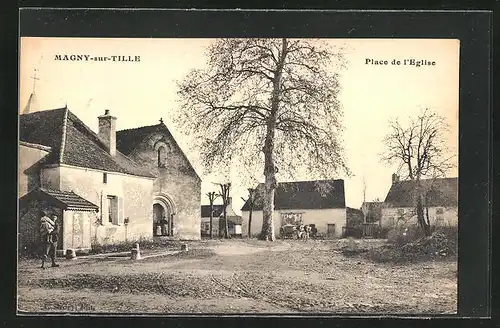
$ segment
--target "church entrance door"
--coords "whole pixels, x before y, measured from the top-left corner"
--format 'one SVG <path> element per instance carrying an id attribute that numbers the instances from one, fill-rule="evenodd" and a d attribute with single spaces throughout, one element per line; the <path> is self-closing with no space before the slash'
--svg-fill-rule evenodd
<path id="1" fill-rule="evenodd" d="M 171 236 L 171 217 L 169 209 L 164 207 L 162 204 L 157 203 L 153 205 L 153 236 Z"/>

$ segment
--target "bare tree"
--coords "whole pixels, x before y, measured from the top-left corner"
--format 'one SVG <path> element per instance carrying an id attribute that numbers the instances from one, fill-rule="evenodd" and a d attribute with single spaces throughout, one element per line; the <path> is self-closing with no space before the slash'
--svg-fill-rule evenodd
<path id="1" fill-rule="evenodd" d="M 277 183 L 278 166 L 280 178 L 293 178 L 298 172 L 311 178 L 330 178 L 340 170 L 348 171 L 343 159 L 343 150 L 341 145 L 342 113 L 338 98 L 340 89 L 336 68 L 342 68 L 344 64 L 342 52 L 335 52 L 325 42 L 314 40 L 263 39 L 218 39 L 207 49 L 208 61 L 206 69 L 191 71 L 179 85 L 179 93 L 181 100 L 180 112 L 175 121 L 185 131 L 189 131 L 199 144 L 201 158 L 207 171 L 212 172 L 217 165 L 225 167 L 234 159 L 241 168 L 241 177 L 245 174 L 256 177 L 256 172 L 263 172 L 265 179 L 263 198 L 263 220 L 261 240 L 274 240 L 273 216 L 275 191 Z"/>
<path id="2" fill-rule="evenodd" d="M 245 199 L 242 196 L 242 200 L 246 203 L 248 201 L 249 207 L 249 212 L 248 231 L 248 237 L 250 238 L 252 237 L 251 230 L 251 224 L 252 220 L 253 208 L 255 204 L 255 197 L 256 189 L 252 188 L 248 188 L 249 195 L 248 200 Z"/>
<path id="3" fill-rule="evenodd" d="M 209 225 L 210 229 L 210 239 L 214 238 L 213 237 L 213 212 L 214 212 L 213 208 L 214 202 L 217 197 L 219 197 L 219 194 L 217 194 L 214 192 L 209 192 L 206 194 L 209 200 L 210 208 L 210 221 Z"/>
<path id="4" fill-rule="evenodd" d="M 224 184 L 219 184 L 221 189 L 220 195 L 223 201 L 223 210 L 224 230 L 224 237 L 227 238 L 229 237 L 228 227 L 227 214 L 227 207 L 229 203 L 229 195 L 231 183 L 228 183 Z"/>
<path id="5" fill-rule="evenodd" d="M 424 215 L 424 208 L 428 202 L 428 190 L 422 186 L 421 180 L 426 178 L 435 179 L 441 177 L 445 177 L 447 172 L 455 165 L 451 162 L 455 155 L 448 155 L 449 150 L 444 138 L 445 133 L 449 131 L 449 127 L 444 118 L 436 113 L 429 109 L 425 109 L 417 118 L 411 118 L 409 123 L 404 126 L 396 120 L 390 122 L 390 133 L 383 139 L 386 146 L 386 152 L 382 155 L 382 160 L 389 164 L 398 164 L 398 172 L 402 179 L 414 181 L 415 194 L 415 210 L 417 217 L 418 223 L 427 237 L 431 234 L 430 228 L 430 224 L 428 215 Z"/>

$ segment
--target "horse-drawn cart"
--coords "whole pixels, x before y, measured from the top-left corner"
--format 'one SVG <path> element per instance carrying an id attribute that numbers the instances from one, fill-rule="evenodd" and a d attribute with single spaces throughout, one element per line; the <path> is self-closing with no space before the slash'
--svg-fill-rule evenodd
<path id="1" fill-rule="evenodd" d="M 295 225 L 288 224 L 283 226 L 280 229 L 280 238 L 283 239 L 295 239 L 297 236 L 297 229 Z"/>

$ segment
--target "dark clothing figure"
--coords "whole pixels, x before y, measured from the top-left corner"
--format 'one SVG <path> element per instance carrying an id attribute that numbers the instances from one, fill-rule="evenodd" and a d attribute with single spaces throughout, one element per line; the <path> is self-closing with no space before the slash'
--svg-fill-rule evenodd
<path id="1" fill-rule="evenodd" d="M 163 218 L 160 220 L 161 234 L 163 236 L 167 235 L 167 225 L 168 221 L 164 218 Z"/>
<path id="2" fill-rule="evenodd" d="M 51 259 L 51 267 L 59 267 L 59 265 L 55 262 L 57 246 L 60 228 L 56 218 L 53 218 L 54 225 L 53 226 L 53 230 L 48 234 L 42 237 L 42 248 L 43 252 L 42 263 L 42 269 L 46 268 L 45 267 L 45 260 L 46 262 L 49 256 Z"/>
<path id="3" fill-rule="evenodd" d="M 156 236 L 159 234 L 157 233 L 158 231 L 159 222 L 157 221 L 155 221 L 153 225 L 153 235 Z"/>
<path id="4" fill-rule="evenodd" d="M 314 225 L 312 228 L 311 226 L 311 234 L 312 238 L 316 238 L 317 236 L 317 229 Z"/>

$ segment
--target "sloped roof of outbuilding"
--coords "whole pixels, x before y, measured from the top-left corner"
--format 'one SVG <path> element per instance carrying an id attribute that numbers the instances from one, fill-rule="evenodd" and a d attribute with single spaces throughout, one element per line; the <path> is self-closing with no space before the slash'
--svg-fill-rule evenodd
<path id="1" fill-rule="evenodd" d="M 43 200 L 47 201 L 55 206 L 64 210 L 93 211 L 99 211 L 99 207 L 91 202 L 71 191 L 65 191 L 50 189 L 42 188 L 38 188 L 25 195 L 19 199 L 19 204 L 20 208 L 26 207 L 30 201 L 35 200 Z"/>

